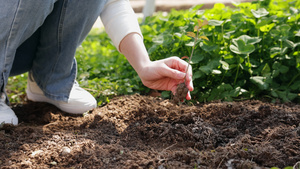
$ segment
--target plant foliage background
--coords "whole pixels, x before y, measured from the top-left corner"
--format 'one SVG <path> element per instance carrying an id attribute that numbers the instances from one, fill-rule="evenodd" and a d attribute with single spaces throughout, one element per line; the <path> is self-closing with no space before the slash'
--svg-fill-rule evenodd
<path id="1" fill-rule="evenodd" d="M 187 32 L 192 31 L 197 20 L 209 20 L 209 25 L 202 28 L 202 35 L 208 37 L 209 41 L 201 39 L 196 42 L 194 54 L 192 60 L 194 84 L 195 89 L 192 93 L 193 100 L 203 102 L 215 100 L 231 100 L 268 98 L 272 101 L 279 100 L 285 102 L 291 101 L 298 102 L 300 88 L 300 0 L 268 0 L 246 3 L 234 4 L 234 8 L 218 3 L 211 9 L 200 10 L 202 5 L 197 5 L 189 10 L 178 11 L 173 10 L 167 14 L 159 13 L 152 17 L 148 17 L 141 25 L 146 47 L 152 60 L 161 59 L 172 56 L 190 56 L 194 40 L 187 36 Z M 150 90 L 143 86 L 137 75 L 123 56 L 119 54 L 104 31 L 100 30 L 93 30 L 78 49 L 76 56 L 78 64 L 78 80 L 81 85 L 92 93 L 98 100 L 100 105 L 108 102 L 110 96 L 137 93 L 145 94 Z M 21 91 L 27 74 L 10 78 L 8 91 Z M 16 99 L 19 94 L 10 93 L 11 99 Z M 163 92 L 163 97 L 170 97 L 170 92 Z"/>
<path id="2" fill-rule="evenodd" d="M 245 99 L 267 97 L 274 101 L 278 99 L 285 102 L 299 99 L 300 79 L 300 15 L 299 11 L 300 1 L 290 0 L 283 1 L 279 0 L 261 1 L 249 3 L 234 4 L 236 8 L 227 7 L 222 4 L 216 4 L 212 9 L 200 10 L 201 5 L 196 6 L 188 11 L 172 11 L 167 15 L 159 14 L 154 17 L 148 18 L 142 26 L 146 45 L 149 49 L 149 53 L 152 59 L 158 59 L 174 55 L 179 56 L 191 55 L 190 54 L 193 43 L 192 39 L 186 35 L 186 32 L 193 30 L 194 24 L 199 19 L 209 21 L 209 26 L 202 28 L 203 35 L 207 36 L 210 41 L 204 40 L 198 41 L 192 61 L 193 65 L 194 80 L 195 90 L 192 94 L 196 100 L 203 101 L 209 101 L 219 99 L 230 101 L 234 99 Z"/>

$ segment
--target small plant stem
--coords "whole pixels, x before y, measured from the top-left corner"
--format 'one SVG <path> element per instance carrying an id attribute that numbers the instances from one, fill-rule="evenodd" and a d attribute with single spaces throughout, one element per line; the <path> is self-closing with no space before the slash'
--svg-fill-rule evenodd
<path id="1" fill-rule="evenodd" d="M 236 83 L 236 81 L 238 76 L 240 65 L 238 64 L 237 70 L 234 82 L 234 86 Z"/>
<path id="2" fill-rule="evenodd" d="M 199 30 L 197 30 L 197 33 L 195 38 L 194 39 L 194 43 L 191 54 L 188 61 L 188 66 L 186 70 L 186 73 L 184 79 L 184 83 L 186 83 L 186 77 L 190 64 L 191 64 L 191 60 L 193 55 L 196 43 L 196 42 L 198 39 Z"/>
<path id="3" fill-rule="evenodd" d="M 247 60 L 249 68 L 249 72 L 252 77 L 251 68 L 250 57 L 248 53 L 247 56 Z"/>
<path id="4" fill-rule="evenodd" d="M 222 77 L 221 82 L 223 82 L 225 76 L 228 71 L 229 70 L 226 70 Z"/>
<path id="5" fill-rule="evenodd" d="M 264 47 L 264 45 L 265 33 L 263 33 L 262 42 L 262 48 L 265 48 Z M 264 54 L 264 50 L 262 49 L 262 52 L 260 53 Z M 262 61 L 262 58 L 260 56 L 260 61 Z"/>
<path id="6" fill-rule="evenodd" d="M 247 60 L 250 67 L 250 57 L 248 53 L 247 55 Z"/>
<path id="7" fill-rule="evenodd" d="M 293 77 L 293 79 L 289 82 L 288 86 L 290 86 L 294 81 L 295 80 L 299 77 L 297 76 L 300 76 L 300 73 L 297 74 L 297 75 Z"/>
<path id="8" fill-rule="evenodd" d="M 222 43 L 224 44 L 225 43 L 224 36 L 224 27 L 222 23 Z"/>

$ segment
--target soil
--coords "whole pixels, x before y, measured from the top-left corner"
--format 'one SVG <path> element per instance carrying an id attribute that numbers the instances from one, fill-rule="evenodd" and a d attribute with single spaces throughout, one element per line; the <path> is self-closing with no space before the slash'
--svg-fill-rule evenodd
<path id="1" fill-rule="evenodd" d="M 176 104 L 180 104 L 183 100 L 184 102 L 185 97 L 186 97 L 189 90 L 186 86 L 184 82 L 182 83 L 180 83 L 177 87 L 175 93 L 175 95 L 173 97 L 173 103 Z"/>
<path id="2" fill-rule="evenodd" d="M 236 102 L 216 102 L 194 105 L 174 105 L 172 101 L 150 96 L 131 95 L 114 98 L 106 105 L 83 115 L 77 116 L 67 114 L 48 104 L 28 102 L 20 105 L 15 105 L 13 109 L 19 117 L 20 124 L 16 127 L 5 125 L 0 131 L 0 165 L 2 169 L 11 168 L 122 168 L 139 169 L 137 168 L 158 169 L 180 168 L 201 169 L 215 169 L 219 168 L 232 169 L 268 168 L 276 166 L 281 168 L 296 165 L 300 158 L 300 104 L 273 104 L 255 100 Z"/>

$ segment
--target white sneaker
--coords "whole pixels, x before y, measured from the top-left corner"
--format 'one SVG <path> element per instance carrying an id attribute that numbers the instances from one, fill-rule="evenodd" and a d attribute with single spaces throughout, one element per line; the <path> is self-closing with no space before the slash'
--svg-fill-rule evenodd
<path id="1" fill-rule="evenodd" d="M 0 127 L 2 123 L 7 124 L 19 125 L 18 124 L 18 119 L 14 112 L 5 102 L 5 96 L 0 96 L 1 97 L 0 100 Z"/>
<path id="2" fill-rule="evenodd" d="M 80 87 L 79 86 L 78 84 L 74 84 L 72 89 L 70 95 L 68 102 L 58 101 L 53 100 L 48 98 L 44 95 L 42 91 L 35 82 L 36 81 L 32 81 L 28 76 L 27 84 L 27 88 L 26 90 L 28 99 L 35 102 L 46 102 L 54 105 L 60 109 L 68 113 L 75 114 L 82 114 L 92 109 L 96 108 L 97 104 L 97 102 L 93 96 L 88 92 Z"/>

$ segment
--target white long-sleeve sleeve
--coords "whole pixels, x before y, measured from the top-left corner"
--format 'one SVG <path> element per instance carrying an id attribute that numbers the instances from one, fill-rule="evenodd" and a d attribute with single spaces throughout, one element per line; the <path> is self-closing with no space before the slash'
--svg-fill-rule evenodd
<path id="1" fill-rule="evenodd" d="M 118 50 L 120 51 L 119 47 L 120 43 L 125 36 L 131 33 L 137 33 L 142 37 L 143 37 L 141 32 L 137 18 L 129 2 L 129 0 L 108 0 L 108 1 L 100 15 L 100 17 L 107 33 Z"/>

